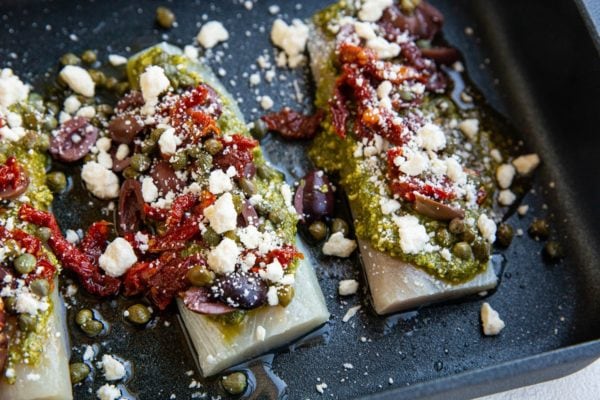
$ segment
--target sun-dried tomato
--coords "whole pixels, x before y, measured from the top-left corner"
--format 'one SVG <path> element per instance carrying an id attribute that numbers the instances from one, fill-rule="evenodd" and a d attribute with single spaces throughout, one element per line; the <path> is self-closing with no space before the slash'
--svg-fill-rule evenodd
<path id="1" fill-rule="evenodd" d="M 220 130 L 217 125 L 216 120 L 221 114 L 221 105 L 215 92 L 209 85 L 201 84 L 195 88 L 183 93 L 173 105 L 169 107 L 168 111 L 171 121 L 171 125 L 179 132 L 184 134 L 186 142 L 191 143 L 198 143 L 202 138 L 212 134 L 216 135 L 220 135 Z"/>
<path id="2" fill-rule="evenodd" d="M 186 247 L 188 241 L 198 234 L 200 230 L 199 224 L 196 219 L 188 219 L 185 223 L 178 227 L 174 228 L 162 236 L 154 236 L 149 239 L 148 244 L 148 252 L 153 253 L 160 253 L 166 251 L 180 250 Z"/>
<path id="3" fill-rule="evenodd" d="M 207 190 L 203 190 L 200 196 L 199 204 L 196 205 L 193 210 L 194 215 L 199 216 L 204 215 L 204 210 L 208 207 L 215 203 L 217 198 L 214 194 Z"/>
<path id="4" fill-rule="evenodd" d="M 92 224 L 81 242 L 80 247 L 81 251 L 86 255 L 91 262 L 98 263 L 99 258 L 107 247 L 107 242 L 110 231 L 111 224 L 106 221 L 99 221 Z"/>
<path id="5" fill-rule="evenodd" d="M 184 216 L 186 212 L 193 208 L 197 201 L 197 196 L 191 193 L 181 195 L 175 198 L 168 212 L 166 220 L 166 224 L 167 232 L 174 228 L 178 226 Z"/>
<path id="6" fill-rule="evenodd" d="M 289 244 L 286 244 L 279 248 L 271 250 L 266 254 L 258 258 L 257 259 L 255 264 L 268 264 L 272 263 L 275 259 L 279 262 L 284 269 L 288 267 L 294 260 L 300 260 L 304 258 L 303 254 L 293 245 Z"/>
<path id="7" fill-rule="evenodd" d="M 176 258 L 160 267 L 159 270 L 148 279 L 149 292 L 149 296 L 152 301 L 159 309 L 163 310 L 169 305 L 179 292 L 186 290 L 191 285 L 186 277 L 188 270 L 197 265 L 205 265 L 205 262 L 201 255 L 196 254 L 183 259 Z"/>
<path id="8" fill-rule="evenodd" d="M 29 179 L 25 171 L 17 161 L 15 157 L 12 156 L 8 158 L 4 164 L 0 165 L 0 199 L 11 200 L 18 197 L 26 191 L 29 184 Z"/>
<path id="9" fill-rule="evenodd" d="M 314 138 L 317 132 L 324 115 L 321 109 L 312 115 L 305 115 L 285 107 L 282 110 L 262 116 L 261 119 L 266 123 L 269 130 L 279 133 L 284 138 L 293 140 L 300 139 L 310 139 Z"/>
<path id="10" fill-rule="evenodd" d="M 144 205 L 144 212 L 146 217 L 152 220 L 157 221 L 165 221 L 167 217 L 167 209 L 157 208 L 159 207 L 154 207 L 146 203 Z"/>
<path id="11" fill-rule="evenodd" d="M 156 260 L 152 262 L 140 261 L 133 265 L 125 274 L 123 278 L 124 294 L 126 296 L 134 296 L 143 293 L 147 288 L 147 283 L 149 278 L 159 270 L 155 267 L 160 261 Z"/>
<path id="12" fill-rule="evenodd" d="M 230 138 L 226 139 L 221 137 L 219 139 L 223 145 L 223 149 L 213 157 L 213 164 L 221 169 L 226 170 L 232 165 L 240 176 L 249 177 L 254 176 L 256 169 L 253 160 L 253 149 L 259 144 L 256 140 L 238 134 L 234 134 Z"/>

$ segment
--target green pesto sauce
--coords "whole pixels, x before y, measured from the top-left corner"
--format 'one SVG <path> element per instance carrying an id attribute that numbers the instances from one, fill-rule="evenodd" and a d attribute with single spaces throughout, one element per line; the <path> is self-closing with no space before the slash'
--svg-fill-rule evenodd
<path id="1" fill-rule="evenodd" d="M 398 229 L 392 218 L 394 214 L 385 215 L 381 210 L 380 203 L 379 186 L 370 180 L 373 173 L 366 170 L 354 155 L 357 144 L 356 139 L 350 134 L 343 140 L 337 135 L 331 123 L 331 117 L 329 114 L 323 123 L 321 132 L 313 141 L 309 150 L 309 156 L 317 166 L 329 173 L 339 174 L 340 183 L 347 193 L 353 214 L 356 233 L 359 238 L 367 240 L 378 250 L 412 264 L 432 275 L 449 283 L 458 284 L 469 280 L 486 269 L 489 261 L 480 261 L 474 258 L 468 261 L 453 256 L 449 261 L 442 257 L 439 251 L 416 254 L 407 254 L 402 251 Z M 329 56 L 323 58 L 318 74 L 316 106 L 329 111 L 328 101 L 332 96 L 334 84 L 338 72 L 335 66 L 333 48 Z M 492 168 L 482 166 L 480 162 L 489 152 L 491 148 L 490 132 L 481 127 L 479 142 L 473 144 L 470 158 L 465 162 L 470 166 L 476 165 L 481 174 L 477 183 L 489 189 L 494 187 Z M 457 118 L 467 118 L 457 108 L 450 99 L 442 96 L 430 96 L 424 100 L 422 109 L 430 112 L 440 119 Z M 330 21 L 343 13 L 347 14 L 352 11 L 338 3 L 317 14 L 312 18 L 316 26 L 324 30 Z M 399 215 L 411 214 L 417 217 L 430 235 L 440 228 L 447 229 L 448 224 L 417 214 L 407 202 L 403 202 Z M 476 212 L 466 209 L 465 219 L 473 218 L 476 222 L 480 214 L 490 211 L 492 202 L 488 200 Z M 452 154 L 454 150 L 462 146 L 461 142 L 447 138 L 448 144 L 444 153 Z M 437 105 L 443 100 L 449 106 L 447 111 L 441 111 Z M 469 117 L 480 117 L 479 110 L 469 110 Z M 476 227 L 474 231 L 478 241 L 482 239 Z M 459 239 L 454 237 L 450 249 Z M 387 196 L 391 195 L 386 184 Z M 439 244 L 432 238 L 431 244 Z M 385 164 L 381 169 L 385 173 Z"/>
<path id="2" fill-rule="evenodd" d="M 128 79 L 132 87 L 139 87 L 139 76 L 149 65 L 157 65 L 162 67 L 174 88 L 191 86 L 203 83 L 210 85 L 219 95 L 223 108 L 223 112 L 217 122 L 220 129 L 223 133 L 240 134 L 247 137 L 252 137 L 234 100 L 216 79 L 208 67 L 191 60 L 180 53 L 178 48 L 163 44 L 159 44 L 131 58 L 127 66 Z M 263 200 L 259 204 L 267 213 L 272 210 L 279 210 L 284 218 L 277 225 L 267 220 L 259 229 L 269 228 L 274 230 L 284 243 L 294 243 L 298 218 L 297 214 L 289 210 L 281 190 L 284 179 L 283 175 L 277 173 L 266 179 L 260 177 L 256 175 L 253 179 L 257 195 L 261 196 Z M 239 310 L 237 319 L 230 316 L 220 316 L 212 317 L 219 325 L 221 331 L 225 338 L 232 339 L 240 332 L 239 328 L 253 311 L 247 311 Z M 259 145 L 253 151 L 254 161 L 257 168 L 266 165 L 266 160 Z M 185 251 L 188 255 L 195 251 L 204 251 L 196 246 L 190 246 Z M 294 272 L 299 264 L 296 260 L 286 271 Z M 183 86 L 181 82 L 189 82 Z"/>

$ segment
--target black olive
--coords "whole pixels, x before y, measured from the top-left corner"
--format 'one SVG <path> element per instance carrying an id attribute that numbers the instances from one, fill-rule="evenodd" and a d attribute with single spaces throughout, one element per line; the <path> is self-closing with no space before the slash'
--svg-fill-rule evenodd
<path id="1" fill-rule="evenodd" d="M 266 303 L 268 287 L 265 281 L 261 279 L 257 275 L 240 272 L 236 272 L 223 276 L 218 276 L 215 280 L 211 288 L 214 297 L 225 304 L 236 305 L 243 309 L 252 309 L 260 306 Z"/>
<path id="2" fill-rule="evenodd" d="M 328 178 L 323 171 L 312 171 L 304 177 L 304 184 L 299 186 L 297 190 L 302 192 L 296 194 L 295 205 L 299 206 L 301 195 L 301 202 L 302 210 L 298 210 L 305 218 L 308 223 L 317 220 L 333 215 L 334 206 L 334 196 L 333 187 Z"/>

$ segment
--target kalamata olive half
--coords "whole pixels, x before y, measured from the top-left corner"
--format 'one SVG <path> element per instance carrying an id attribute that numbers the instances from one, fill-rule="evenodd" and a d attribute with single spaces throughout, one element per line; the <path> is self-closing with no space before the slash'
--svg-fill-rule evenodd
<path id="1" fill-rule="evenodd" d="M 421 49 L 422 55 L 425 57 L 430 58 L 440 64 L 449 65 L 460 59 L 460 54 L 457 49 L 450 47 L 434 47 L 430 48 L 425 48 Z"/>
<path id="2" fill-rule="evenodd" d="M 14 157 L 10 157 L 4 165 L 0 166 L 0 200 L 11 200 L 17 198 L 27 190 L 29 183 L 29 178 L 26 172 L 19 164 Z"/>
<path id="3" fill-rule="evenodd" d="M 247 199 L 242 202 L 242 207 L 240 215 L 238 215 L 238 225 L 244 227 L 251 225 L 257 226 L 259 221 L 259 217 L 255 209 L 252 205 Z"/>
<path id="4" fill-rule="evenodd" d="M 141 190 L 141 185 L 136 179 L 126 179 L 121 187 L 119 197 L 119 207 L 118 211 L 119 227 L 122 233 L 137 231 L 140 223 L 145 218 L 144 207 L 144 202 Z"/>
<path id="5" fill-rule="evenodd" d="M 181 296 L 187 308 L 197 313 L 211 315 L 219 315 L 229 313 L 235 311 L 235 308 L 228 306 L 223 303 L 211 299 L 210 293 L 210 289 L 203 287 L 192 287 L 185 291 Z"/>
<path id="6" fill-rule="evenodd" d="M 251 309 L 256 308 L 266 303 L 268 287 L 266 283 L 256 275 L 242 272 L 236 272 L 226 275 L 217 277 L 211 287 L 212 295 L 214 298 L 226 304 L 230 304 L 243 309 Z"/>
<path id="7" fill-rule="evenodd" d="M 426 196 L 416 193 L 415 194 L 415 199 L 414 208 L 418 213 L 436 220 L 446 220 L 448 221 L 456 218 L 463 219 L 465 214 L 461 208 L 452 206 L 438 202 Z"/>
<path id="8" fill-rule="evenodd" d="M 139 118 L 133 115 L 121 115 L 113 118 L 108 125 L 108 129 L 113 140 L 119 143 L 123 143 L 127 144 L 131 143 L 137 134 L 144 128 L 144 124 L 139 119 Z"/>
<path id="9" fill-rule="evenodd" d="M 311 222 L 333 214 L 334 204 L 334 196 L 333 187 L 328 178 L 324 172 L 315 170 L 307 174 L 304 178 L 304 183 L 298 187 L 294 201 L 297 210 L 304 218 L 306 222 Z M 302 209 L 298 210 L 301 201 Z"/>
<path id="10" fill-rule="evenodd" d="M 49 152 L 56 158 L 65 162 L 72 162 L 80 160 L 86 155 L 97 140 L 98 133 L 98 129 L 91 124 L 87 118 L 83 117 L 75 117 L 65 122 L 60 126 L 58 134 L 52 138 Z"/>
<path id="11" fill-rule="evenodd" d="M 182 188 L 185 183 L 179 179 L 176 174 L 169 162 L 165 161 L 160 161 L 151 168 L 150 175 L 162 195 L 166 195 L 170 191 L 176 191 Z"/>
<path id="12" fill-rule="evenodd" d="M 136 108 L 143 106 L 145 103 L 141 92 L 133 90 L 124 95 L 118 102 L 116 106 L 116 111 L 121 112 L 127 111 Z"/>

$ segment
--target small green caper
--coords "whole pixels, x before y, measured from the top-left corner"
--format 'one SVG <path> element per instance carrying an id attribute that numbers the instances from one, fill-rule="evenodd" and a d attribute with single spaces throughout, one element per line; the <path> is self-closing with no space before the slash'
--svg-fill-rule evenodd
<path id="1" fill-rule="evenodd" d="M 285 285 L 278 288 L 277 292 L 279 303 L 280 306 L 286 307 L 290 304 L 294 296 L 295 292 L 294 287 L 290 285 Z"/>
<path id="2" fill-rule="evenodd" d="M 19 274 L 28 274 L 33 271 L 36 267 L 37 261 L 36 257 L 28 253 L 25 253 L 14 259 L 13 263 L 16 270 Z"/>
<path id="3" fill-rule="evenodd" d="M 97 112 L 106 116 L 112 115 L 114 111 L 113 107 L 108 104 L 102 103 L 104 104 L 99 104 L 97 107 Z"/>
<path id="4" fill-rule="evenodd" d="M 201 147 L 197 146 L 191 146 L 186 149 L 186 154 L 190 157 L 194 159 L 196 159 L 200 156 L 202 152 L 204 152 Z"/>
<path id="5" fill-rule="evenodd" d="M 113 90 L 119 82 L 115 77 L 109 76 L 111 77 L 106 77 L 106 78 L 103 83 L 106 88 L 110 90 Z"/>
<path id="6" fill-rule="evenodd" d="M 72 363 L 69 367 L 70 373 L 71 383 L 76 384 L 81 382 L 86 379 L 90 372 L 90 368 L 84 363 Z"/>
<path id="7" fill-rule="evenodd" d="M 450 221 L 449 225 L 449 229 L 451 233 L 456 234 L 460 234 L 464 232 L 465 231 L 465 227 L 464 220 L 460 218 L 455 218 Z"/>
<path id="8" fill-rule="evenodd" d="M 87 321 L 80 326 L 80 327 L 88 336 L 92 337 L 96 336 L 100 334 L 104 328 L 104 326 L 101 321 L 94 320 L 92 319 Z"/>
<path id="9" fill-rule="evenodd" d="M 242 394 L 246 390 L 247 384 L 247 379 L 245 374 L 241 372 L 235 372 L 225 376 L 224 375 L 221 381 L 223 387 L 226 392 L 233 395 L 237 395 Z"/>
<path id="10" fill-rule="evenodd" d="M 398 94 L 400 94 L 400 98 L 405 101 L 409 102 L 414 100 L 416 96 L 413 92 L 407 90 L 403 90 Z"/>
<path id="11" fill-rule="evenodd" d="M 192 285 L 200 287 L 210 285 L 214 280 L 215 276 L 214 272 L 211 271 L 204 266 L 198 265 L 190 269 L 187 273 L 187 278 Z"/>
<path id="12" fill-rule="evenodd" d="M 114 87 L 115 92 L 120 95 L 122 95 L 126 93 L 130 88 L 130 86 L 128 82 L 124 81 L 125 82 L 118 82 Z"/>
<path id="13" fill-rule="evenodd" d="M 491 247 L 488 241 L 481 239 L 477 239 L 472 245 L 472 250 L 474 255 L 477 260 L 482 261 L 488 261 L 491 251 Z"/>
<path id="14" fill-rule="evenodd" d="M 152 130 L 150 134 L 150 137 L 153 141 L 158 142 L 160 138 L 165 131 L 165 129 L 161 128 L 156 128 Z"/>
<path id="15" fill-rule="evenodd" d="M 446 247 L 450 246 L 452 242 L 452 236 L 448 230 L 448 229 L 441 227 L 436 230 L 435 239 L 437 243 L 441 246 Z"/>
<path id="16" fill-rule="evenodd" d="M 157 142 L 154 140 L 148 137 L 149 138 L 144 139 L 141 144 L 141 151 L 144 155 L 148 155 L 154 151 L 157 147 Z"/>
<path id="17" fill-rule="evenodd" d="M 88 49 L 82 53 L 81 58 L 85 63 L 89 64 L 93 64 L 97 59 L 97 53 L 93 50 Z"/>
<path id="18" fill-rule="evenodd" d="M 407 14 L 413 13 L 414 9 L 422 2 L 419 0 L 401 0 L 400 2 L 400 6 L 403 12 Z"/>
<path id="19" fill-rule="evenodd" d="M 213 158 L 210 154 L 204 151 L 202 153 L 198 154 L 198 157 L 196 157 L 196 161 L 195 163 L 196 167 L 205 172 L 209 171 L 212 165 Z"/>
<path id="20" fill-rule="evenodd" d="M 472 229 L 466 228 L 465 228 L 464 232 L 460 235 L 463 242 L 472 243 L 476 238 L 476 236 Z"/>
<path id="21" fill-rule="evenodd" d="M 76 315 L 75 320 L 76 324 L 80 326 L 87 322 L 87 321 L 92 320 L 94 319 L 93 313 L 90 309 L 84 308 L 79 311 Z"/>
<path id="22" fill-rule="evenodd" d="M 223 233 L 223 236 L 234 241 L 235 241 L 238 239 L 236 234 L 234 230 L 230 230 Z"/>
<path id="23" fill-rule="evenodd" d="M 563 257 L 563 253 L 562 246 L 557 242 L 553 240 L 549 240 L 545 245 L 543 251 L 544 256 L 548 258 L 549 261 L 555 261 Z"/>
<path id="24" fill-rule="evenodd" d="M 496 242 L 500 245 L 504 247 L 508 247 L 512 241 L 514 234 L 512 226 L 511 225 L 503 223 L 498 226 L 496 234 L 497 239 Z"/>
<path id="25" fill-rule="evenodd" d="M 134 304 L 127 309 L 127 319 L 133 323 L 140 325 L 144 325 L 149 321 L 151 317 L 151 313 L 147 306 L 143 304 Z"/>
<path id="26" fill-rule="evenodd" d="M 49 282 L 45 279 L 37 279 L 33 281 L 32 281 L 30 285 L 30 288 L 33 293 L 41 297 L 46 296 L 49 294 L 50 288 Z"/>
<path id="27" fill-rule="evenodd" d="M 174 154 L 173 154 L 169 160 L 170 163 L 174 170 L 178 171 L 182 170 L 186 167 L 187 163 L 187 157 L 185 152 L 178 152 Z"/>
<path id="28" fill-rule="evenodd" d="M 473 254 L 471 246 L 466 242 L 457 242 L 453 247 L 452 251 L 455 256 L 464 260 L 468 260 L 468 259 L 472 258 Z"/>
<path id="29" fill-rule="evenodd" d="M 221 239 L 219 234 L 216 233 L 212 227 L 208 227 L 204 233 L 202 234 L 202 238 L 205 243 L 209 246 L 212 247 L 217 246 L 220 242 Z"/>
<path id="30" fill-rule="evenodd" d="M 268 132 L 268 127 L 266 123 L 261 119 L 258 119 L 254 121 L 252 129 L 250 131 L 253 137 L 258 140 L 262 139 Z"/>
<path id="31" fill-rule="evenodd" d="M 128 179 L 134 179 L 138 177 L 140 173 L 131 166 L 130 166 L 126 168 L 125 168 L 122 173 L 125 178 Z"/>
<path id="32" fill-rule="evenodd" d="M 269 180 L 275 177 L 278 173 L 272 168 L 264 164 L 262 165 L 257 166 L 256 172 L 259 177 L 266 180 Z"/>
<path id="33" fill-rule="evenodd" d="M 175 14 L 168 8 L 163 6 L 159 6 L 156 10 L 156 21 L 159 26 L 165 29 L 170 29 L 173 25 L 175 21 Z"/>
<path id="34" fill-rule="evenodd" d="M 273 223 L 277 225 L 282 223 L 285 219 L 285 211 L 282 209 L 274 209 L 276 210 L 271 210 L 268 215 L 268 219 Z"/>
<path id="35" fill-rule="evenodd" d="M 37 234 L 38 238 L 44 242 L 46 242 L 50 239 L 52 232 L 50 229 L 51 228 L 44 227 L 40 227 L 39 229 L 38 227 Z"/>
<path id="36" fill-rule="evenodd" d="M 324 239 L 327 235 L 328 229 L 327 230 L 327 225 L 321 221 L 316 221 L 312 223 L 311 223 L 308 228 L 309 232 L 314 239 L 319 241 Z"/>
<path id="37" fill-rule="evenodd" d="M 545 219 L 534 219 L 528 230 L 529 234 L 533 237 L 539 239 L 547 239 L 550 233 L 550 227 L 548 223 Z"/>
<path id="38" fill-rule="evenodd" d="M 150 166 L 151 162 L 150 158 L 146 155 L 141 153 L 135 153 L 131 158 L 130 166 L 137 171 L 140 172 L 146 171 Z"/>
<path id="39" fill-rule="evenodd" d="M 69 65 L 76 65 L 80 64 L 81 60 L 75 54 L 71 53 L 67 53 L 62 56 L 61 55 L 60 62 L 61 64 L 66 66 Z"/>
<path id="40" fill-rule="evenodd" d="M 55 129 L 58 125 L 58 122 L 56 118 L 50 115 L 49 115 L 45 118 L 44 123 L 44 128 L 47 130 L 51 130 Z"/>
<path id="41" fill-rule="evenodd" d="M 40 134 L 38 135 L 37 136 L 36 141 L 34 145 L 34 148 L 38 151 L 42 152 L 46 152 L 49 149 L 50 145 L 50 139 L 48 135 L 44 134 Z"/>
<path id="42" fill-rule="evenodd" d="M 241 324 L 243 321 L 245 317 L 246 313 L 242 310 L 237 310 L 223 315 L 220 319 L 220 321 L 227 325 L 233 326 L 237 326 Z"/>
<path id="43" fill-rule="evenodd" d="M 105 85 L 107 79 L 105 75 L 102 71 L 100 71 L 93 69 L 91 69 L 87 71 L 95 84 L 100 85 Z"/>
<path id="44" fill-rule="evenodd" d="M 17 314 L 16 305 L 16 297 L 5 297 L 1 299 L 3 301 L 5 310 L 9 313 L 12 314 Z"/>
<path id="45" fill-rule="evenodd" d="M 334 218 L 332 221 L 331 226 L 333 234 L 334 233 L 340 232 L 345 236 L 347 236 L 349 232 L 349 227 L 346 221 L 342 219 L 338 218 Z"/>
<path id="46" fill-rule="evenodd" d="M 48 187 L 52 192 L 57 193 L 61 192 L 65 189 L 67 185 L 67 181 L 66 177 L 64 173 L 59 171 L 55 171 L 47 174 L 46 179 L 46 183 Z"/>
<path id="47" fill-rule="evenodd" d="M 206 140 L 206 142 L 204 142 L 204 147 L 208 153 L 214 156 L 215 155 L 220 152 L 223 148 L 223 144 L 219 140 L 211 138 L 211 139 Z"/>
<path id="48" fill-rule="evenodd" d="M 195 80 L 192 76 L 182 73 L 178 75 L 179 79 L 179 83 L 181 87 L 189 87 L 197 85 Z"/>
<path id="49" fill-rule="evenodd" d="M 235 195 L 232 196 L 232 200 L 234 207 L 235 210 L 237 214 L 240 214 L 242 210 L 243 206 L 243 200 L 244 202 L 243 196 L 235 194 Z"/>
<path id="50" fill-rule="evenodd" d="M 256 192 L 256 188 L 254 184 L 250 179 L 246 178 L 240 178 L 238 182 L 241 189 L 245 195 L 249 197 L 255 194 Z"/>
<path id="51" fill-rule="evenodd" d="M 28 313 L 23 313 L 18 315 L 18 322 L 19 328 L 21 331 L 28 332 L 34 331 L 36 327 L 37 323 L 37 318 L 34 316 Z"/>

